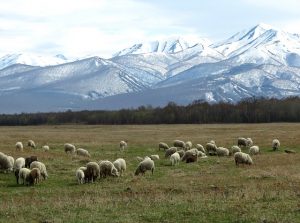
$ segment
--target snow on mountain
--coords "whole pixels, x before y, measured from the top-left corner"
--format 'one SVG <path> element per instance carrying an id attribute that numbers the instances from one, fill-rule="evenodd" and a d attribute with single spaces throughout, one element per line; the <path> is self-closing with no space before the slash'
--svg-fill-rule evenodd
<path id="1" fill-rule="evenodd" d="M 38 66 L 42 67 L 61 64 L 68 62 L 68 61 L 64 56 L 60 54 L 55 56 L 45 56 L 33 54 L 25 53 L 21 54 L 9 54 L 5 55 L 0 58 L 0 70 L 11 65 L 16 64 L 21 64 L 33 66 Z"/>

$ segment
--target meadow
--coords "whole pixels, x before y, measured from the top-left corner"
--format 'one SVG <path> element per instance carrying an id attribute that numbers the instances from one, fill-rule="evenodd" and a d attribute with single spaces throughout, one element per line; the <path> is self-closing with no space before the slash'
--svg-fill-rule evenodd
<path id="1" fill-rule="evenodd" d="M 200 125 L 68 125 L 42 126 L 0 127 L 0 151 L 17 158 L 36 154 L 39 160 L 46 164 L 49 178 L 34 186 L 17 185 L 13 173 L 0 173 L 0 222 L 137 222 L 261 222 L 265 223 L 286 222 L 300 222 L 300 123 L 274 123 L 272 124 L 222 124 Z M 262 154 L 253 156 L 254 165 L 236 167 L 232 157 L 220 157 L 210 156 L 206 159 L 199 159 L 197 163 L 181 163 L 177 166 L 171 166 L 169 160 L 164 158 L 164 151 L 158 151 L 158 143 L 162 141 L 171 145 L 174 138 L 204 145 L 211 140 L 215 140 L 217 145 L 229 148 L 236 143 L 239 136 L 252 138 L 255 145 L 259 145 Z M 75 170 L 89 161 L 109 160 L 113 161 L 121 156 L 127 163 L 127 169 L 123 177 L 99 179 L 94 183 L 78 185 L 75 175 Z M 162 159 L 155 161 L 156 168 L 153 175 L 148 171 L 145 176 L 133 176 L 138 163 L 136 156 L 144 156 L 158 153 Z M 63 144 L 68 142 L 88 150 L 92 156 L 90 159 L 64 154 Z M 25 145 L 28 139 L 32 139 L 39 145 L 37 150 L 25 148 L 23 152 L 15 152 L 15 142 L 22 141 Z M 282 143 L 279 151 L 273 152 L 270 144 L 275 137 Z M 128 148 L 123 152 L 118 151 L 120 140 L 128 140 Z M 50 146 L 50 152 L 43 152 L 40 147 L 45 144 Z M 296 154 L 288 154 L 284 152 L 286 148 L 295 150 Z"/>

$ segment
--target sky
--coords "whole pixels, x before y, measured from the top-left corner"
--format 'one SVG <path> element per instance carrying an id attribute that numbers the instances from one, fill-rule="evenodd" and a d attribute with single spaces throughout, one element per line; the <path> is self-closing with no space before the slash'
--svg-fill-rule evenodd
<path id="1" fill-rule="evenodd" d="M 62 54 L 70 58 L 77 58 L 89 56 L 97 56 L 108 58 L 117 52 L 134 44 L 149 41 L 175 36 L 197 39 L 198 37 L 207 38 L 214 42 L 225 39 L 242 30 L 251 28 L 259 23 L 264 23 L 292 33 L 300 33 L 300 0 L 241 0 L 237 1 L 231 0 L 185 0 L 60 0 L 0 0 L 0 54 L 15 53 L 33 53 L 51 55 Z"/>

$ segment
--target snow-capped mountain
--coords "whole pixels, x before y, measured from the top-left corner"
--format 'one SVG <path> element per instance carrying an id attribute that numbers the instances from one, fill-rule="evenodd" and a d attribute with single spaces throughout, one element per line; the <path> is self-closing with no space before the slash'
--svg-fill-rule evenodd
<path id="1" fill-rule="evenodd" d="M 156 106 L 162 106 L 171 101 L 186 105 L 194 100 L 202 99 L 212 103 L 220 101 L 236 102 L 246 97 L 260 96 L 280 98 L 295 95 L 300 96 L 300 35 L 288 33 L 264 24 L 260 24 L 242 31 L 223 41 L 214 44 L 205 39 L 190 41 L 183 38 L 174 38 L 138 44 L 118 52 L 110 59 L 103 59 L 99 57 L 92 57 L 70 62 L 62 54 L 49 58 L 23 55 L 6 55 L 0 59 L 0 99 L 1 107 L 0 112 L 12 113 L 21 112 L 54 111 L 70 109 L 76 110 L 89 109 L 115 109 L 135 107 L 148 104 Z"/>

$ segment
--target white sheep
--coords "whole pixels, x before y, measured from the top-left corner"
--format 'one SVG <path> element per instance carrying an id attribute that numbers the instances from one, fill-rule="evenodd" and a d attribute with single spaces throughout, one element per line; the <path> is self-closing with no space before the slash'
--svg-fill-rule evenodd
<path id="1" fill-rule="evenodd" d="M 222 147 L 218 147 L 216 150 L 216 154 L 219 156 L 229 156 L 229 150 L 226 148 Z"/>
<path id="2" fill-rule="evenodd" d="M 245 164 L 252 165 L 253 163 L 252 159 L 249 154 L 241 152 L 236 152 L 234 155 L 234 159 L 237 166 L 240 164 Z"/>
<path id="3" fill-rule="evenodd" d="M 91 156 L 87 150 L 82 148 L 78 148 L 76 151 L 76 154 L 82 156 L 87 157 L 91 157 Z"/>
<path id="4" fill-rule="evenodd" d="M 86 166 L 86 170 L 84 172 L 85 178 L 85 182 L 91 182 L 93 183 L 100 175 L 100 168 L 98 163 L 94 162 L 88 162 Z"/>
<path id="5" fill-rule="evenodd" d="M 153 160 L 159 160 L 160 159 L 159 155 L 155 154 L 156 155 L 150 155 L 150 158 Z"/>
<path id="6" fill-rule="evenodd" d="M 178 152 L 173 153 L 170 157 L 171 165 L 173 166 L 179 164 L 180 160 L 180 156 Z"/>
<path id="7" fill-rule="evenodd" d="M 77 177 L 78 184 L 83 184 L 84 183 L 85 175 L 83 170 L 79 168 L 78 168 L 75 173 L 76 179 Z"/>
<path id="8" fill-rule="evenodd" d="M 11 165 L 13 168 L 15 160 L 14 159 L 12 156 L 7 156 L 8 159 L 10 163 L 10 167 Z M 13 169 L 10 169 L 11 172 Z"/>
<path id="9" fill-rule="evenodd" d="M 204 147 L 200 144 L 196 144 L 196 148 L 200 151 L 204 153 L 206 153 L 206 151 Z"/>
<path id="10" fill-rule="evenodd" d="M 22 157 L 18 158 L 15 160 L 14 166 L 13 168 L 17 183 L 18 184 L 19 177 L 19 173 L 20 169 L 25 167 L 25 159 Z"/>
<path id="11" fill-rule="evenodd" d="M 173 145 L 175 147 L 177 147 L 185 149 L 186 145 L 184 144 L 186 143 L 180 140 L 174 140 Z"/>
<path id="12" fill-rule="evenodd" d="M 121 176 L 123 172 L 126 171 L 126 162 L 123 158 L 119 158 L 113 162 L 114 167 L 115 167 L 120 174 Z M 100 170 L 101 172 L 101 167 Z"/>
<path id="13" fill-rule="evenodd" d="M 4 170 L 5 172 L 8 171 L 13 171 L 13 167 L 14 163 L 13 161 L 14 161 L 12 157 L 8 156 L 5 154 L 1 152 L 0 153 L 0 169 Z"/>
<path id="14" fill-rule="evenodd" d="M 165 158 L 169 157 L 170 156 L 177 151 L 177 147 L 171 147 L 165 151 Z"/>
<path id="15" fill-rule="evenodd" d="M 48 175 L 47 170 L 45 164 L 39 161 L 35 161 L 30 164 L 30 169 L 37 168 L 40 170 L 41 175 L 45 181 L 48 177 Z"/>
<path id="16" fill-rule="evenodd" d="M 23 185 L 24 185 L 28 175 L 29 175 L 31 170 L 27 168 L 21 168 L 19 171 L 18 179 L 17 183 L 21 184 L 20 183 L 21 181 L 19 180 L 23 180 Z"/>
<path id="17" fill-rule="evenodd" d="M 17 151 L 21 151 L 22 153 L 23 149 L 23 145 L 22 142 L 17 142 L 15 145 L 15 147 Z"/>
<path id="18" fill-rule="evenodd" d="M 198 153 L 199 151 L 195 148 L 193 149 L 187 150 L 184 155 L 181 159 L 182 161 L 186 161 L 186 163 L 195 162 L 196 162 L 198 157 Z"/>
<path id="19" fill-rule="evenodd" d="M 34 141 L 32 140 L 28 140 L 27 146 L 32 148 L 36 148 L 36 145 Z"/>
<path id="20" fill-rule="evenodd" d="M 119 145 L 120 147 L 120 151 L 124 151 L 127 147 L 127 141 L 126 140 L 124 141 L 120 141 Z"/>
<path id="21" fill-rule="evenodd" d="M 43 147 L 42 145 L 42 149 L 46 152 L 50 150 L 49 146 L 48 145 L 44 145 Z"/>
<path id="22" fill-rule="evenodd" d="M 251 138 L 246 138 L 248 139 L 241 137 L 238 138 L 238 143 L 236 144 L 240 147 L 241 146 L 245 147 L 249 147 L 253 145 L 253 142 Z"/>
<path id="23" fill-rule="evenodd" d="M 144 158 L 139 156 L 138 157 L 137 155 L 136 160 L 140 162 L 144 160 Z"/>
<path id="24" fill-rule="evenodd" d="M 241 148 L 239 146 L 235 145 L 234 144 L 231 148 L 231 154 L 233 155 L 237 152 L 241 152 Z"/>
<path id="25" fill-rule="evenodd" d="M 76 151 L 76 147 L 73 145 L 69 143 L 65 143 L 67 144 L 64 144 L 64 150 L 66 153 L 70 153 L 74 154 Z"/>
<path id="26" fill-rule="evenodd" d="M 119 177 L 118 176 L 120 175 L 118 171 L 112 162 L 111 162 L 107 160 L 103 160 L 105 161 L 101 161 L 99 162 L 100 172 L 100 177 L 113 176 Z"/>
<path id="27" fill-rule="evenodd" d="M 216 155 L 217 154 L 216 149 L 217 151 L 217 147 L 215 143 L 210 142 L 206 144 L 206 150 L 209 155 Z"/>
<path id="28" fill-rule="evenodd" d="M 185 150 L 188 150 L 192 148 L 192 142 L 191 141 L 187 141 L 185 144 Z"/>
<path id="29" fill-rule="evenodd" d="M 147 157 L 148 158 L 146 158 L 138 164 L 138 166 L 135 172 L 135 175 L 139 175 L 141 173 L 143 176 L 147 170 L 150 170 L 152 172 L 152 176 L 153 175 L 155 168 L 155 166 L 154 161 Z"/>
<path id="30" fill-rule="evenodd" d="M 256 145 L 252 146 L 251 146 L 249 150 L 249 154 L 254 155 L 260 154 L 259 153 L 260 151 L 258 146 Z"/>
<path id="31" fill-rule="evenodd" d="M 273 151 L 278 150 L 280 146 L 280 141 L 278 139 L 274 139 L 272 142 L 272 145 Z"/>
<path id="32" fill-rule="evenodd" d="M 160 142 L 158 146 L 159 150 L 161 149 L 165 150 L 169 149 L 169 147 L 167 143 L 161 142 Z"/>

